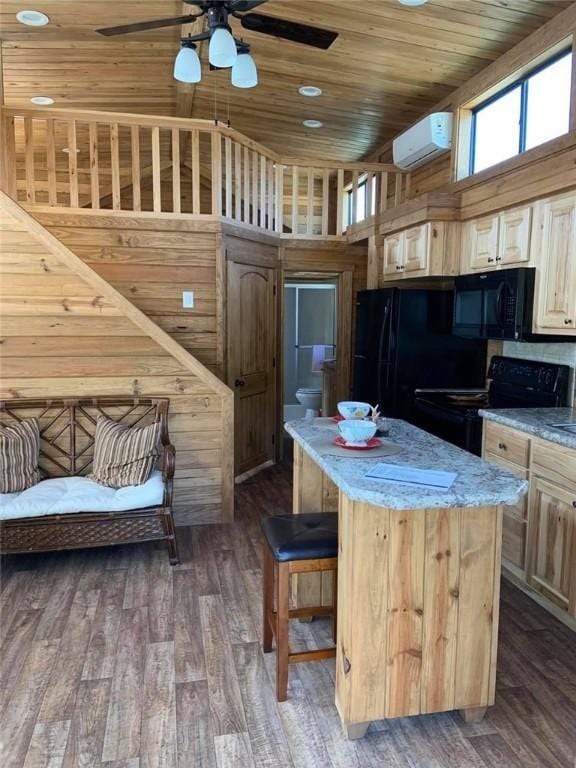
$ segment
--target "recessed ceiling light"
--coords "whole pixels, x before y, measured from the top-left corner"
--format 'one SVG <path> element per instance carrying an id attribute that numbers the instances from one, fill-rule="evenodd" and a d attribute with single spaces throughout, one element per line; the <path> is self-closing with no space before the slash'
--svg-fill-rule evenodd
<path id="1" fill-rule="evenodd" d="M 45 14 L 41 12 L 33 10 L 21 10 L 16 15 L 17 20 L 21 23 L 28 26 L 43 26 L 49 24 L 49 17 Z"/>
<path id="2" fill-rule="evenodd" d="M 414 6 L 412 7 L 424 5 L 428 0 L 399 0 L 399 1 L 402 5 L 409 6 Z"/>
<path id="3" fill-rule="evenodd" d="M 319 88 L 314 86 L 303 86 L 298 89 L 299 94 L 304 96 L 311 97 L 316 97 L 321 95 L 323 91 Z"/>
<path id="4" fill-rule="evenodd" d="M 33 104 L 38 105 L 45 106 L 54 104 L 54 99 L 50 97 L 46 96 L 36 96 L 29 99 Z"/>
<path id="5" fill-rule="evenodd" d="M 69 154 L 71 150 L 70 149 L 69 147 L 64 147 L 63 149 L 62 147 L 62 152 Z M 80 149 L 79 148 L 75 148 L 77 149 L 75 150 L 77 154 L 80 153 Z"/>
<path id="6" fill-rule="evenodd" d="M 315 129 L 323 127 L 323 123 L 321 121 L 312 119 L 308 119 L 303 121 L 303 125 L 308 128 L 315 128 Z"/>

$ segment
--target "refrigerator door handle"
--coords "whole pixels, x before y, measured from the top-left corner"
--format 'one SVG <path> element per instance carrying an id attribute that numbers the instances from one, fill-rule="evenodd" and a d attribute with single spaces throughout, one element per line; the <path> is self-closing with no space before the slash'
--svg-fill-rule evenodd
<path id="1" fill-rule="evenodd" d="M 377 363 L 378 389 L 378 398 L 379 402 L 378 404 L 382 409 L 382 384 L 380 372 L 380 368 L 382 356 L 382 351 L 390 306 L 390 302 L 388 302 L 385 307 L 379 342 Z M 389 369 L 389 365 L 387 368 L 387 383 L 388 385 Z"/>

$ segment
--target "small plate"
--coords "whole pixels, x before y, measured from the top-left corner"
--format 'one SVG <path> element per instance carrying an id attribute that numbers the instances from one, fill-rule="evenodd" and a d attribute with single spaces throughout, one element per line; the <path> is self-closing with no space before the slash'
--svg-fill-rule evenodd
<path id="1" fill-rule="evenodd" d="M 382 445 L 382 441 L 380 439 L 373 437 L 368 440 L 365 445 L 352 445 L 347 443 L 343 438 L 339 436 L 334 439 L 333 443 L 339 447 L 344 448 L 351 450 L 360 450 L 360 451 L 373 449 Z"/>

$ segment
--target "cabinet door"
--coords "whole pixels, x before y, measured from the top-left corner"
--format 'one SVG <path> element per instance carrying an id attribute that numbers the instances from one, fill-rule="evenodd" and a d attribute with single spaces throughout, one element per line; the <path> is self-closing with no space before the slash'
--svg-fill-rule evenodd
<path id="1" fill-rule="evenodd" d="M 497 261 L 502 265 L 512 265 L 516 264 L 525 265 L 530 261 L 530 241 L 532 217 L 532 207 L 528 206 L 501 214 L 499 224 L 499 241 Z"/>
<path id="2" fill-rule="evenodd" d="M 464 248 L 470 270 L 487 270 L 497 267 L 498 245 L 499 217 L 493 216 L 467 222 L 464 226 Z"/>
<path id="3" fill-rule="evenodd" d="M 540 270 L 538 288 L 538 314 L 537 327 L 576 330 L 576 196 L 572 196 L 546 201 L 541 206 L 541 232 L 537 240 L 540 249 L 539 258 Z"/>
<path id="4" fill-rule="evenodd" d="M 404 232 L 404 272 L 408 275 L 413 276 L 424 275 L 428 273 L 429 259 L 429 242 L 430 224 L 425 224 L 420 226 L 409 229 Z"/>
<path id="5" fill-rule="evenodd" d="M 538 477 L 532 477 L 530 497 L 530 545 L 531 551 L 529 581 L 532 586 L 560 606 L 574 614 L 576 609 L 576 486 L 570 490 Z"/>
<path id="6" fill-rule="evenodd" d="M 404 233 L 398 233 L 387 237 L 384 239 L 383 254 L 383 274 L 390 277 L 393 275 L 397 278 L 401 276 L 401 272 L 403 267 Z"/>

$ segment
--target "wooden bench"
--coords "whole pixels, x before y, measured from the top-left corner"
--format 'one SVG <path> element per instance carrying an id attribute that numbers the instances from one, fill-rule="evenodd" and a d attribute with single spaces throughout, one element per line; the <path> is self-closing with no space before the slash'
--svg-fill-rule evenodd
<path id="1" fill-rule="evenodd" d="M 0 550 L 1 554 L 39 552 L 105 546 L 156 540 L 167 541 L 171 565 L 179 562 L 172 508 L 173 481 L 175 466 L 175 450 L 170 442 L 167 424 L 169 399 L 160 398 L 94 397 L 77 399 L 20 399 L 0 401 L 0 423 L 9 424 L 35 416 L 39 419 L 41 440 L 39 465 L 42 479 L 65 477 L 86 476 L 91 470 L 94 446 L 94 435 L 97 417 L 102 414 L 122 424 L 143 426 L 155 422 L 161 422 L 161 453 L 157 467 L 161 470 L 164 489 L 162 505 L 121 511 L 85 512 L 6 519 L 0 522 Z"/>

